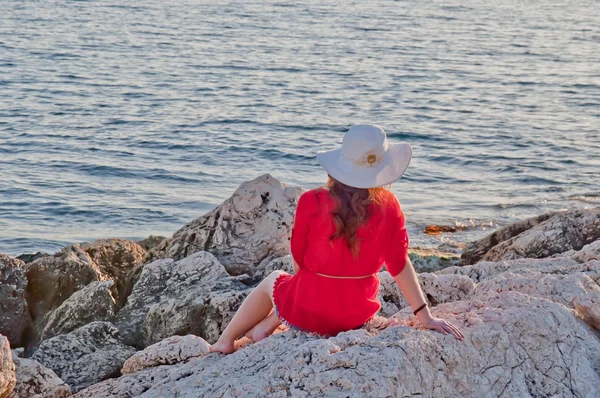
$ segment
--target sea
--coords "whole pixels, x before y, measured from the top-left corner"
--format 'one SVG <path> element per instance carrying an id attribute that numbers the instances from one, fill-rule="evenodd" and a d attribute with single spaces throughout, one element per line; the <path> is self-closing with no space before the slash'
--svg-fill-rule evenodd
<path id="1" fill-rule="evenodd" d="M 327 176 L 314 157 L 317 151 L 339 147 L 344 133 L 352 124 L 371 123 L 384 127 L 391 143 L 410 142 L 415 157 L 403 178 L 391 187 L 403 204 L 412 246 L 457 248 L 511 222 L 551 211 L 600 206 L 600 3 L 596 1 L 478 1 L 275 1 L 109 0 L 63 1 L 0 0 L 0 251 L 12 255 L 40 251 L 53 253 L 66 244 L 115 237 L 138 239 L 151 235 L 169 236 L 184 224 L 219 205 L 243 182 L 269 172 L 285 183 L 311 189 L 323 184 Z M 459 230 L 432 236 L 423 232 L 430 225 L 451 226 Z"/>

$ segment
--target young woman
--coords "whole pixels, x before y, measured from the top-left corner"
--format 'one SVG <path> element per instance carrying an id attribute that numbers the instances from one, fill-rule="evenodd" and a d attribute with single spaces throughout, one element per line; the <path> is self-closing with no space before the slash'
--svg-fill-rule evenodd
<path id="1" fill-rule="evenodd" d="M 370 320 L 381 307 L 377 297 L 379 286 L 377 274 L 384 265 L 389 273 L 393 276 L 422 325 L 460 340 L 464 338 L 460 330 L 445 320 L 432 317 L 408 256 L 408 237 L 403 213 L 395 196 L 383 187 L 400 179 L 411 161 L 412 149 L 408 144 L 393 145 L 387 141 L 385 132 L 380 127 L 371 125 L 355 125 L 345 134 L 341 149 L 317 153 L 317 159 L 328 173 L 329 181 L 325 187 L 306 192 L 299 198 L 291 238 L 291 251 L 294 261 L 294 275 L 279 271 L 272 272 L 250 293 L 216 343 L 211 348 L 212 352 L 232 353 L 235 349 L 235 340 L 244 334 L 256 342 L 270 335 L 282 322 L 292 328 L 327 336 L 333 336 L 343 331 L 359 328 Z"/>

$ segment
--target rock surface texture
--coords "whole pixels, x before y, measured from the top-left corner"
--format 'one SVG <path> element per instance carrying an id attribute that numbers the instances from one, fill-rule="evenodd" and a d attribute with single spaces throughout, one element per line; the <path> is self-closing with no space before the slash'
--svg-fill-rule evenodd
<path id="1" fill-rule="evenodd" d="M 380 272 L 382 311 L 363 328 L 346 332 L 328 339 L 280 327 L 276 334 L 254 344 L 246 338 L 240 350 L 228 356 L 209 352 L 209 343 L 214 342 L 254 285 L 273 270 L 292 270 L 292 260 L 288 253 L 288 238 L 300 189 L 286 187 L 268 174 L 244 184 L 215 210 L 183 227 L 169 239 L 144 242 L 149 251 L 130 241 L 112 240 L 69 246 L 55 255 L 38 258 L 25 266 L 27 298 L 34 318 L 34 335 L 43 340 L 30 359 L 15 358 L 17 378 L 7 338 L 0 337 L 0 398 L 20 396 L 59 397 L 69 395 L 65 382 L 78 398 L 153 397 L 232 397 L 236 396 L 303 397 L 411 397 L 599 397 L 600 389 L 600 208 L 549 214 L 512 225 L 471 246 L 464 256 L 475 265 L 457 266 L 458 258 L 440 253 L 412 252 L 411 258 L 421 272 L 418 277 L 435 316 L 449 320 L 463 330 L 465 341 L 423 329 L 389 273 Z"/>
<path id="2" fill-rule="evenodd" d="M 479 397 L 484 396 L 594 396 L 589 393 L 600 389 L 598 369 L 600 358 L 600 341 L 593 337 L 588 325 L 574 317 L 572 312 L 560 304 L 514 292 L 502 292 L 475 300 L 441 305 L 434 310 L 434 315 L 451 319 L 467 331 L 465 342 L 458 342 L 451 337 L 403 326 L 393 327 L 374 335 L 364 330 L 349 331 L 328 340 L 292 331 L 280 333 L 228 356 L 212 354 L 181 364 L 148 369 L 98 384 L 81 392 L 77 397 L 141 396 L 147 397 L 250 396 L 401 396 L 420 395 L 426 397 L 451 396 Z M 411 315 L 399 316 L 399 320 L 409 325 L 413 320 Z"/>
<path id="3" fill-rule="evenodd" d="M 0 398 L 5 398 L 9 396 L 13 390 L 16 383 L 15 366 L 12 360 L 12 353 L 8 339 L 4 336 L 0 334 Z"/>
<path id="4" fill-rule="evenodd" d="M 231 277 L 220 262 L 210 253 L 202 251 L 178 261 L 170 259 L 157 260 L 145 266 L 125 306 L 117 313 L 114 322 L 119 329 L 125 343 L 140 348 L 153 344 L 173 335 L 196 334 L 214 343 L 221 331 L 249 292 L 249 288 L 236 277 Z"/>
<path id="5" fill-rule="evenodd" d="M 0 334 L 6 336 L 13 347 L 18 347 L 24 344 L 24 335 L 32 321 L 26 299 L 26 295 L 27 279 L 24 272 L 24 262 L 1 253 L 0 254 Z"/>
<path id="6" fill-rule="evenodd" d="M 189 223 L 176 232 L 171 239 L 167 239 L 149 253 L 151 258 L 171 258 L 178 260 L 199 251 L 208 251 L 215 255 L 231 274 L 253 273 L 262 268 L 271 260 L 289 253 L 289 237 L 293 223 L 295 208 L 302 189 L 297 187 L 287 187 L 271 175 L 267 174 L 241 185 L 232 196 L 212 211 Z"/>
<path id="7" fill-rule="evenodd" d="M 192 335 L 184 336 L 173 336 L 152 345 L 130 357 L 124 364 L 121 370 L 123 374 L 133 373 L 143 369 L 163 365 L 168 365 L 183 362 L 191 358 L 198 357 L 208 354 L 210 345 L 202 338 Z"/>
<path id="8" fill-rule="evenodd" d="M 31 358 L 51 369 L 63 380 L 69 385 L 74 392 L 107 378 L 119 376 L 121 367 L 125 361 L 135 353 L 135 349 L 121 344 L 118 331 L 110 322 L 93 322 L 70 333 L 57 336 L 42 342 Z"/>
<path id="9" fill-rule="evenodd" d="M 578 251 L 584 246 L 600 239 L 600 206 L 592 209 L 578 210 L 556 213 L 545 215 L 519 223 L 512 224 L 469 246 L 466 250 L 463 259 L 465 264 L 471 264 L 480 261 L 492 261 L 509 260 L 521 258 L 544 258 L 570 250 Z"/>
<path id="10" fill-rule="evenodd" d="M 97 265 L 101 272 L 114 282 L 113 289 L 113 296 L 117 304 L 117 308 L 121 308 L 125 303 L 127 297 L 130 293 L 135 282 L 140 273 L 144 258 L 148 252 L 137 243 L 133 241 L 120 239 L 102 239 L 93 242 L 81 244 L 81 249 L 84 250 Z"/>
<path id="11" fill-rule="evenodd" d="M 34 319 L 40 318 L 50 311 L 57 308 L 76 291 L 94 281 L 105 280 L 109 279 L 101 271 L 99 267 L 78 244 L 67 246 L 55 254 L 38 259 L 26 265 L 26 272 L 29 283 L 27 289 L 27 300 Z"/>
<path id="12" fill-rule="evenodd" d="M 45 367 L 35 360 L 21 358 L 13 354 L 12 358 L 16 368 L 16 384 L 14 390 L 8 397 L 11 398 L 65 398 L 72 396 L 70 387 L 63 382 L 52 370 Z"/>
<path id="13" fill-rule="evenodd" d="M 93 282 L 74 293 L 55 310 L 50 313 L 41 334 L 41 341 L 60 334 L 64 334 L 72 331 L 93 321 L 103 321 L 110 320 L 114 315 L 115 301 L 111 293 L 111 288 L 115 282 L 110 281 Z"/>
<path id="14" fill-rule="evenodd" d="M 369 327 L 344 333 L 328 340 L 290 330 L 277 334 L 228 356 L 210 353 L 166 366 L 145 367 L 116 379 L 107 380 L 80 392 L 77 397 L 141 396 L 145 397 L 312 396 L 401 396 L 420 395 L 426 397 L 451 396 L 537 397 L 544 396 L 595 397 L 600 389 L 600 333 L 595 332 L 600 285 L 600 261 L 577 262 L 583 252 L 589 253 L 589 247 L 557 258 L 485 262 L 463 267 L 450 267 L 432 274 L 419 274 L 420 283 L 433 303 L 433 315 L 448 319 L 460 327 L 466 335 L 464 343 L 434 332 L 422 330 L 411 311 L 396 292 L 390 290 L 394 279 L 383 271 L 380 276 L 385 303 L 394 304 L 385 314 L 401 309 L 393 316 L 400 325 L 379 331 Z M 198 341 L 198 352 L 202 352 L 204 342 Z M 285 267 L 284 261 L 273 268 Z M 151 364 L 163 362 L 152 359 Z"/>
<path id="15" fill-rule="evenodd" d="M 66 246 L 54 255 L 42 257 L 26 265 L 26 274 L 29 281 L 26 296 L 34 320 L 28 344 L 28 353 L 32 353 L 42 339 L 70 331 L 91 321 L 108 319 L 119 306 L 119 300 L 123 305 L 141 269 L 141 263 L 146 251 L 135 242 L 119 239 L 104 239 L 93 242 Z M 93 282 L 105 281 L 104 284 L 88 286 Z M 72 297 L 77 292 L 85 288 L 88 290 Z M 65 315 L 70 315 L 74 318 L 65 319 Z M 110 286 L 110 292 L 105 289 Z"/>

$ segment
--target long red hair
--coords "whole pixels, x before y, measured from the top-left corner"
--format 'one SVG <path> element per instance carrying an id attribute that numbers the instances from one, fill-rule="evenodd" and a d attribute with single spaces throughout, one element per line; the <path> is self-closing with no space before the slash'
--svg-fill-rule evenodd
<path id="1" fill-rule="evenodd" d="M 357 236 L 357 232 L 358 228 L 366 223 L 371 215 L 368 210 L 370 205 L 382 206 L 393 194 L 387 189 L 383 187 L 363 189 L 351 187 L 342 183 L 328 175 L 329 179 L 326 186 L 331 196 L 337 204 L 332 213 L 336 227 L 336 231 L 330 240 L 333 240 L 341 237 L 345 237 L 352 254 L 355 259 L 357 258 L 360 250 L 360 242 Z"/>

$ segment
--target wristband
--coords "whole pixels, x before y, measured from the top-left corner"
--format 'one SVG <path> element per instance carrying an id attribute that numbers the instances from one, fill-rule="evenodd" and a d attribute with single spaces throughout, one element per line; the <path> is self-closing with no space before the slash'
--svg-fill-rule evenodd
<path id="1" fill-rule="evenodd" d="M 414 311 L 413 314 L 416 316 L 417 313 L 424 308 L 427 307 L 427 303 L 425 303 L 423 304 Z"/>

